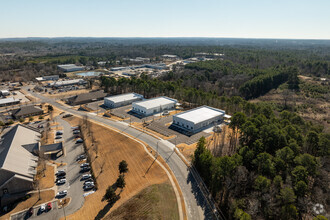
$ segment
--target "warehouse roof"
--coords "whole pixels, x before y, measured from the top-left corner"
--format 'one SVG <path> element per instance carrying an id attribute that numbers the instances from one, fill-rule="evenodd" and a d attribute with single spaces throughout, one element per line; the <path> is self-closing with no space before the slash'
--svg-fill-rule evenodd
<path id="1" fill-rule="evenodd" d="M 100 90 L 92 92 L 88 93 L 85 93 L 74 96 L 68 98 L 68 101 L 74 104 L 76 103 L 80 103 L 82 102 L 96 100 L 102 98 L 103 98 L 107 95 L 103 90 Z"/>
<path id="2" fill-rule="evenodd" d="M 121 102 L 124 101 L 134 100 L 139 98 L 143 98 L 143 96 L 139 94 L 133 93 L 125 93 L 127 94 L 122 94 L 109 97 L 105 98 L 106 99 L 115 103 Z"/>
<path id="3" fill-rule="evenodd" d="M 16 117 L 18 117 L 23 116 L 28 114 L 39 113 L 43 112 L 44 111 L 40 108 L 33 105 L 28 105 L 30 106 L 23 106 L 19 108 L 12 111 L 12 114 Z"/>
<path id="4" fill-rule="evenodd" d="M 29 178 L 32 182 L 35 171 L 35 167 L 37 166 L 37 158 L 23 146 L 27 145 L 38 144 L 40 139 L 40 133 L 34 129 L 18 124 L 1 137 L 0 144 L 0 168 L 17 174 Z"/>
<path id="5" fill-rule="evenodd" d="M 58 81 L 48 84 L 51 86 L 62 86 L 74 84 L 79 84 L 77 83 L 82 84 L 87 82 L 82 79 L 74 79 L 72 80 Z"/>
<path id="6" fill-rule="evenodd" d="M 165 96 L 160 96 L 162 97 L 158 97 L 146 100 L 145 101 L 135 102 L 136 105 L 143 107 L 147 109 L 155 108 L 156 107 L 173 103 L 177 103 L 177 100 L 169 98 Z"/>
<path id="7" fill-rule="evenodd" d="M 15 102 L 19 102 L 19 99 L 17 99 L 10 97 L 11 98 L 0 99 L 0 104 L 5 104 Z"/>
<path id="8" fill-rule="evenodd" d="M 213 118 L 219 116 L 223 116 L 225 113 L 225 111 L 207 106 L 203 106 L 193 109 L 174 115 L 175 117 L 180 118 L 185 120 L 190 121 L 196 124 Z"/>

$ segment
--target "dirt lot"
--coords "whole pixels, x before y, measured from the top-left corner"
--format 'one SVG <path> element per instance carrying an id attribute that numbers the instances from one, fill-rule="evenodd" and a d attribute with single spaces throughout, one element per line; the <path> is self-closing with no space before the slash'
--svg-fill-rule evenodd
<path id="1" fill-rule="evenodd" d="M 120 207 L 112 212 L 110 215 L 106 216 L 105 220 L 135 219 L 169 219 L 174 220 L 179 218 L 178 212 L 173 212 L 173 210 L 177 209 L 173 189 L 169 183 L 162 183 L 164 184 L 153 185 L 146 188 L 139 193 L 135 196 L 126 202 Z"/>
<path id="2" fill-rule="evenodd" d="M 97 124 L 91 123 L 91 130 L 98 146 L 98 157 L 95 157 L 96 153 L 91 146 L 90 137 L 85 143 L 88 147 L 88 151 L 91 156 L 93 170 L 97 179 L 98 190 L 93 194 L 87 197 L 84 206 L 77 212 L 69 217 L 71 219 L 93 219 L 96 217 L 104 217 L 110 212 L 121 206 L 124 203 L 147 187 L 156 184 L 161 184 L 168 181 L 168 177 L 162 168 L 157 163 L 153 163 L 153 159 L 148 155 L 140 144 L 127 137 Z M 107 202 L 101 200 L 108 186 L 114 184 L 118 176 L 118 165 L 121 160 L 127 160 L 129 171 L 125 176 L 126 186 L 120 195 L 121 197 L 114 205 L 111 209 L 107 206 Z M 75 117 L 65 118 L 74 126 L 79 124 L 80 119 Z M 102 173 L 101 170 L 102 164 L 103 166 Z"/>
<path id="3" fill-rule="evenodd" d="M 55 193 L 53 190 L 49 190 L 45 191 L 42 191 L 40 194 L 41 200 L 38 201 L 39 197 L 39 194 L 37 193 L 32 194 L 32 196 L 28 199 L 22 202 L 18 203 L 16 207 L 10 212 L 5 215 L 0 217 L 0 219 L 9 219 L 10 215 L 17 212 L 30 208 L 30 207 L 45 203 L 53 199 L 54 199 Z"/>
<path id="4" fill-rule="evenodd" d="M 53 94 L 43 94 L 44 96 L 54 98 L 59 98 L 63 99 L 62 98 L 76 95 L 84 93 L 87 93 L 91 91 L 87 89 L 81 89 L 79 90 L 75 90 L 64 92 Z"/>

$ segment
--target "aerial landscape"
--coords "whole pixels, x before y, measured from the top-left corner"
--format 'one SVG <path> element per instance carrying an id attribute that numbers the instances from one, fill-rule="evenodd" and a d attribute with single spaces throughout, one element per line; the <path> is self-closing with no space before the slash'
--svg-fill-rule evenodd
<path id="1" fill-rule="evenodd" d="M 247 1 L 199 0 L 139 1 L 80 1 L 76 0 L 60 1 L 5 1 L 0 1 L 0 89 L 0 220 L 42 219 L 49 220 L 131 219 L 200 220 L 205 219 L 228 220 L 276 219 L 293 220 L 330 220 L 330 29 L 326 28 L 330 20 L 330 3 L 325 0 L 309 1 Z"/>

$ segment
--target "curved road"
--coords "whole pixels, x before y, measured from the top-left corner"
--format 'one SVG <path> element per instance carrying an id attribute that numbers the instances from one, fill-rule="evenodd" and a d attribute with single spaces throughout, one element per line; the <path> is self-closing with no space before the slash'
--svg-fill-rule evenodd
<path id="1" fill-rule="evenodd" d="M 188 168 L 178 155 L 174 151 L 175 146 L 171 143 L 167 141 L 158 139 L 148 134 L 136 129 L 131 127 L 126 123 L 118 121 L 106 120 L 100 117 L 95 115 L 82 112 L 72 109 L 64 105 L 57 103 L 54 99 L 48 98 L 36 93 L 29 91 L 32 95 L 60 109 L 69 113 L 81 116 L 88 115 L 89 118 L 93 120 L 110 126 L 118 130 L 128 134 L 146 143 L 156 151 L 158 147 L 158 152 L 164 159 L 171 169 L 174 174 L 183 194 L 185 202 L 187 213 L 188 220 L 213 219 L 213 215 L 211 211 L 212 210 L 206 200 L 205 197 L 201 191 L 196 180 L 190 172 Z"/>

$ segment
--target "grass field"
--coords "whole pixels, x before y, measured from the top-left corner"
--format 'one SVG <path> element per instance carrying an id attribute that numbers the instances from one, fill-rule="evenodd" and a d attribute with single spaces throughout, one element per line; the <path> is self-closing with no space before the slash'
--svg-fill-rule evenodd
<path id="1" fill-rule="evenodd" d="M 97 143 L 98 149 L 96 158 L 96 152 L 91 146 L 91 138 L 87 138 L 85 143 L 88 148 L 88 152 L 92 161 L 92 167 L 97 180 L 98 189 L 95 193 L 87 197 L 86 198 L 84 206 L 77 212 L 70 216 L 69 219 L 98 219 L 102 218 L 120 206 L 147 187 L 156 184 L 161 184 L 169 180 L 165 172 L 145 151 L 142 145 L 131 139 L 121 134 L 97 124 L 91 123 L 91 130 Z M 125 176 L 126 186 L 120 195 L 120 199 L 115 203 L 113 207 L 110 207 L 106 201 L 101 201 L 107 187 L 114 184 L 119 174 L 118 167 L 119 161 L 126 160 L 128 164 L 129 171 Z M 80 119 L 74 117 L 66 118 L 73 126 L 80 124 Z M 174 212 L 177 210 L 177 203 L 173 192 L 173 203 L 176 208 Z M 101 168 L 103 164 L 103 170 Z"/>
<path id="2" fill-rule="evenodd" d="M 174 193 L 172 188 L 169 183 L 159 184 L 150 186 L 146 188 L 115 210 L 109 215 L 105 217 L 105 220 L 137 219 L 145 220 L 160 219 L 165 219 L 172 220 L 179 219 Z"/>
<path id="3" fill-rule="evenodd" d="M 55 183 L 55 175 L 54 166 L 50 165 L 46 165 L 46 168 L 44 172 L 41 172 L 43 168 L 43 166 L 39 164 L 37 168 L 37 173 L 36 178 L 39 179 L 40 179 L 39 185 L 40 189 L 45 189 L 53 187 Z"/>

